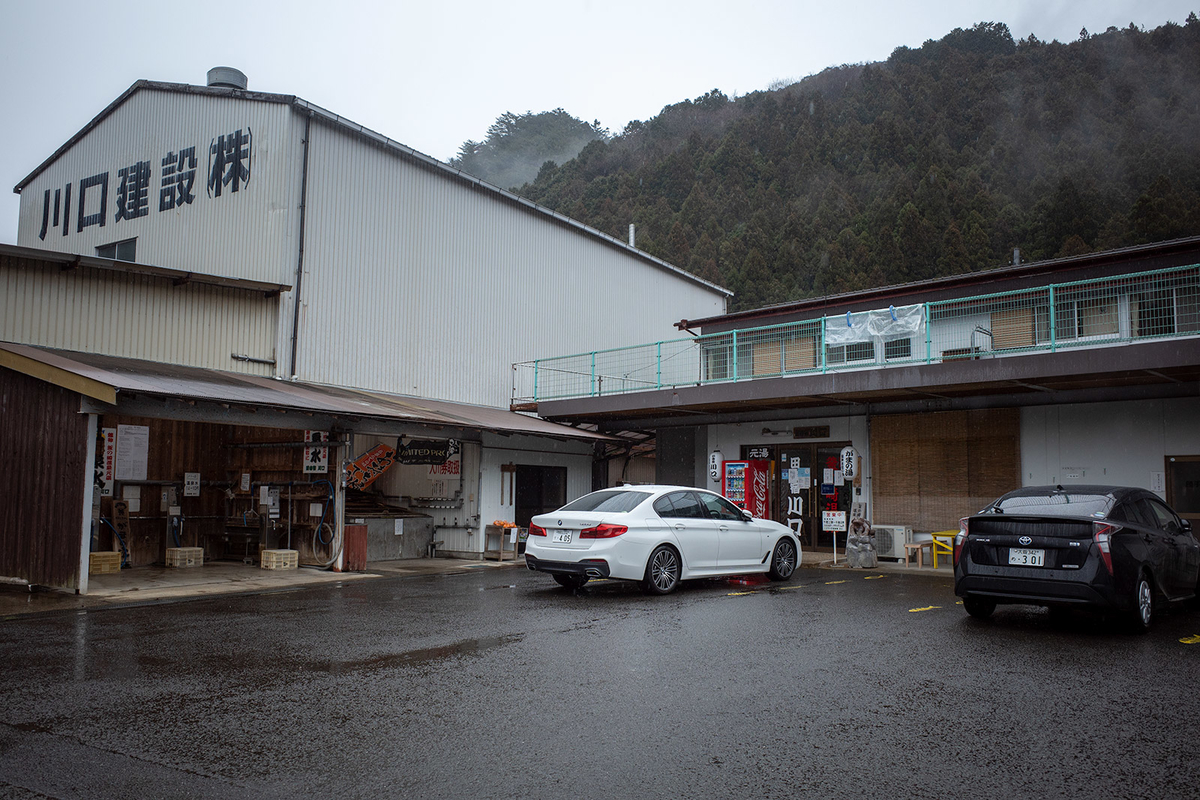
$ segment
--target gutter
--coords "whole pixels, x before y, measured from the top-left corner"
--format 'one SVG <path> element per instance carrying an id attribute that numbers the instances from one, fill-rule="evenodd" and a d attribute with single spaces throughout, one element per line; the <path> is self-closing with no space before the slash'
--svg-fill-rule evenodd
<path id="1" fill-rule="evenodd" d="M 303 144 L 303 157 L 298 245 L 298 256 L 296 274 L 293 319 L 290 358 L 289 378 L 295 380 L 297 375 L 298 325 L 301 306 L 305 240 L 307 180 L 309 161 L 309 150 L 312 113 L 306 114 Z"/>

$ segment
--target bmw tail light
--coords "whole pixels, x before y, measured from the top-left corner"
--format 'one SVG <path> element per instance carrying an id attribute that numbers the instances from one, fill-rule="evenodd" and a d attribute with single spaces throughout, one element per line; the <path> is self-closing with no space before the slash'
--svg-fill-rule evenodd
<path id="1" fill-rule="evenodd" d="M 1107 523 L 1093 522 L 1094 534 L 1094 539 L 1104 564 L 1109 574 L 1113 575 L 1113 570 L 1111 552 L 1111 537 L 1119 528 L 1115 526 Z"/>
<path id="2" fill-rule="evenodd" d="M 954 541 L 953 560 L 956 566 L 959 561 L 962 548 L 965 543 L 969 530 L 969 518 L 962 518 L 960 521 L 960 529 Z"/>
<path id="3" fill-rule="evenodd" d="M 528 530 L 528 536 L 546 536 L 547 534 L 546 530 L 540 526 L 530 523 Z"/>
<path id="4" fill-rule="evenodd" d="M 622 535 L 628 530 L 627 526 L 603 523 L 594 527 L 583 529 L 580 533 L 579 538 L 601 539 L 606 538 L 611 538 Z"/>

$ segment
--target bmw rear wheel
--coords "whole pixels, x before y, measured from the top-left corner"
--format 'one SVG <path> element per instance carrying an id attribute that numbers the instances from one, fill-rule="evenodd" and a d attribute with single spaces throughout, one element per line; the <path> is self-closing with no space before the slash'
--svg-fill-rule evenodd
<path id="1" fill-rule="evenodd" d="M 791 540 L 786 538 L 779 541 L 774 550 L 768 575 L 771 580 L 782 581 L 789 579 L 795 571 L 797 564 L 797 549 Z"/>
<path id="2" fill-rule="evenodd" d="M 557 573 L 553 575 L 554 580 L 562 586 L 571 589 L 578 589 L 585 585 L 588 581 L 587 575 Z"/>
<path id="3" fill-rule="evenodd" d="M 664 595 L 673 591 L 678 585 L 681 572 L 681 563 L 678 553 L 671 547 L 667 545 L 659 545 L 651 554 L 648 560 L 645 575 L 641 583 L 642 588 L 646 593 Z"/>

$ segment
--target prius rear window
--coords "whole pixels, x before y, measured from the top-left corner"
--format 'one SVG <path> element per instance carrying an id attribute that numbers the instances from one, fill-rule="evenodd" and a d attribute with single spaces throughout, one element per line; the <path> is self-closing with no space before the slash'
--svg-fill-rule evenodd
<path id="1" fill-rule="evenodd" d="M 1001 499 L 993 508 L 1007 514 L 1065 517 L 1084 517 L 1106 514 L 1113 504 L 1113 499 L 1107 495 L 1060 493 L 1055 493 L 1050 495 L 1016 496 Z"/>
<path id="2" fill-rule="evenodd" d="M 650 493 L 644 492 L 624 490 L 605 490 L 586 495 L 566 505 L 560 511 L 588 511 L 621 513 L 630 511 L 650 497 Z"/>

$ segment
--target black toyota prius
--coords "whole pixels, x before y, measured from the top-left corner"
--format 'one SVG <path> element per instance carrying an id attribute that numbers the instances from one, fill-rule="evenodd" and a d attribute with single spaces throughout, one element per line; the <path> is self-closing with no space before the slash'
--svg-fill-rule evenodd
<path id="1" fill-rule="evenodd" d="M 1188 520 L 1182 519 L 1154 493 L 1136 488 L 1092 485 L 1026 487 L 1007 494 L 979 513 L 962 520 L 954 548 L 955 590 L 969 615 L 981 618 L 989 616 L 998 604 L 1031 604 L 1053 607 L 1086 607 L 1118 613 L 1127 619 L 1135 631 L 1146 631 L 1161 604 L 1196 597 L 1200 580 L 1200 548 Z"/>

